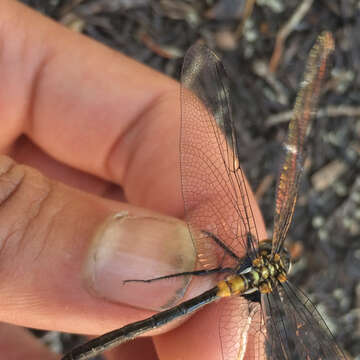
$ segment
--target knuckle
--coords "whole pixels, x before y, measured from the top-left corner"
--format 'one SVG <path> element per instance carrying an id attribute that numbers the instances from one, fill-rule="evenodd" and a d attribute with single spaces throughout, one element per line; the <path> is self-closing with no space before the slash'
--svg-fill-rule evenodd
<path id="1" fill-rule="evenodd" d="M 44 176 L 35 170 L 23 165 L 18 165 L 11 159 L 5 156 L 0 156 L 0 262 L 3 266 L 9 263 L 15 264 L 13 259 L 22 258 L 26 250 L 26 256 L 36 256 L 35 253 L 39 251 L 41 240 L 36 238 L 36 233 L 44 235 L 44 231 L 37 231 L 42 227 L 40 215 L 45 203 L 51 192 L 51 182 Z M 27 250 L 31 247 L 31 251 Z"/>

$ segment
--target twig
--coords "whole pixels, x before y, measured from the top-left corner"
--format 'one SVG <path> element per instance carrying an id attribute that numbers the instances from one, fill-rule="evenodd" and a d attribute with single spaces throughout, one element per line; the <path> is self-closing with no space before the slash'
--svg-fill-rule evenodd
<path id="1" fill-rule="evenodd" d="M 275 179 L 274 175 L 270 174 L 265 176 L 256 190 L 255 195 L 256 200 L 259 201 L 261 200 L 264 195 L 269 189 L 272 185 Z"/>
<path id="2" fill-rule="evenodd" d="M 279 62 L 283 52 L 283 46 L 286 39 L 289 35 L 295 28 L 303 18 L 312 6 L 313 0 L 303 0 L 303 2 L 298 6 L 293 14 L 289 20 L 279 31 L 276 38 L 275 47 L 270 62 L 269 68 L 272 73 L 276 72 Z"/>
<path id="3" fill-rule="evenodd" d="M 69 3 L 67 3 L 60 8 L 59 17 L 61 19 L 69 13 L 76 7 L 81 4 L 84 0 L 73 0 Z"/>
<path id="4" fill-rule="evenodd" d="M 332 183 L 333 185 L 337 179 L 341 177 L 348 169 L 346 163 L 339 160 L 333 160 L 333 161 L 324 166 L 312 175 L 311 180 L 314 189 L 318 191 L 322 191 L 329 187 Z"/>
<path id="5" fill-rule="evenodd" d="M 289 101 L 289 100 L 283 85 L 276 78 L 272 72 L 270 72 L 266 63 L 259 60 L 254 62 L 253 69 L 254 73 L 260 77 L 261 77 L 272 87 L 276 94 L 278 102 L 283 105 L 288 105 Z"/>
<path id="6" fill-rule="evenodd" d="M 244 9 L 242 18 L 240 23 L 235 31 L 235 38 L 238 39 L 242 36 L 242 35 L 246 20 L 251 16 L 255 2 L 257 0 L 247 0 L 245 5 L 245 9 Z"/>
<path id="7" fill-rule="evenodd" d="M 324 108 L 318 110 L 317 117 L 336 117 L 340 116 L 355 117 L 360 117 L 360 107 L 347 105 L 341 105 L 337 106 L 331 105 Z M 287 111 L 282 113 L 270 116 L 269 116 L 265 122 L 265 127 L 271 127 L 283 123 L 290 121 L 293 114 L 293 111 Z"/>
<path id="8" fill-rule="evenodd" d="M 167 46 L 161 46 L 154 41 L 149 35 L 142 31 L 139 35 L 140 40 L 152 51 L 156 54 L 164 58 L 169 59 L 179 58 L 183 56 L 184 55 L 182 51 L 175 47 Z"/>

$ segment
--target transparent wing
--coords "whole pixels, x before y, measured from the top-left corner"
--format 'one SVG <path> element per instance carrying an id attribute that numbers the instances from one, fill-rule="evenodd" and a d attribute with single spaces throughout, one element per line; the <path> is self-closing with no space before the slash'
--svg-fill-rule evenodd
<path id="1" fill-rule="evenodd" d="M 223 300 L 221 317 L 220 318 L 220 334 L 222 349 L 222 356 L 223 360 L 260 360 L 265 359 L 265 335 L 266 335 L 261 306 L 259 302 L 252 302 L 243 297 L 239 296 Z"/>
<path id="2" fill-rule="evenodd" d="M 229 90 L 226 83 L 227 77 L 219 58 L 208 48 L 204 45 L 197 43 L 189 49 L 185 57 L 182 73 L 181 106 L 181 115 L 180 157 L 182 192 L 184 201 L 186 221 L 190 224 L 190 230 L 200 253 L 205 252 L 211 241 L 204 233 L 195 232 L 193 228 L 209 232 L 215 236 L 240 257 L 244 256 L 249 246 L 256 248 L 258 238 L 252 210 L 250 206 L 246 181 L 237 159 L 238 139 L 234 122 L 232 119 L 229 101 Z M 231 145 L 227 142 L 220 125 L 230 134 Z M 246 235 L 255 234 L 252 238 Z"/>
<path id="3" fill-rule="evenodd" d="M 333 360 L 346 359 L 343 353 L 337 345 L 329 329 L 315 307 L 308 298 L 301 290 L 296 288 L 288 282 L 284 282 L 283 286 L 279 286 L 272 293 L 262 296 L 263 307 L 263 311 L 266 327 L 266 347 L 267 359 L 278 360 L 288 359 L 291 360 Z"/>
<path id="4" fill-rule="evenodd" d="M 326 66 L 328 58 L 334 47 L 333 39 L 330 33 L 324 32 L 319 38 L 310 53 L 307 64 L 304 78 L 294 106 L 293 116 L 290 122 L 287 139 L 284 144 L 285 156 L 278 182 L 277 189 L 275 210 L 272 254 L 280 252 L 291 222 L 296 202 L 301 174 L 303 170 L 304 160 L 305 156 L 304 145 L 307 135 L 310 122 L 315 115 L 322 82 L 325 75 Z"/>
<path id="5" fill-rule="evenodd" d="M 270 293 L 261 295 L 262 303 L 252 302 L 240 296 L 224 300 L 220 322 L 220 335 L 222 347 L 222 355 L 224 360 L 261 360 L 265 359 L 272 360 L 346 360 L 345 356 L 336 343 L 330 331 L 315 307 L 304 293 L 287 282 Z"/>

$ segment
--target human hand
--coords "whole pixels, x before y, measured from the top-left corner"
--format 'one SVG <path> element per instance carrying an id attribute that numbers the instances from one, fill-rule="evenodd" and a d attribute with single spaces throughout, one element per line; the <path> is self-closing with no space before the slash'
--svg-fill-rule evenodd
<path id="1" fill-rule="evenodd" d="M 93 334 L 99 334 L 151 315 L 151 311 L 128 306 L 134 304 L 151 310 L 173 298 L 183 283 L 179 281 L 156 283 L 156 296 L 141 296 L 135 286 L 132 291 L 123 291 L 122 282 L 136 272 L 143 278 L 151 278 L 156 274 L 192 270 L 196 257 L 191 239 L 183 234 L 187 228 L 181 222 L 158 214 L 181 217 L 183 209 L 180 188 L 178 143 L 180 118 L 179 88 L 176 82 L 91 40 L 67 30 L 14 1 L 3 0 L 0 5 L 0 74 L 2 81 L 0 92 L 1 125 L 0 148 L 2 153 L 27 166 L 18 165 L 5 156 L 0 156 L 0 279 L 1 283 L 0 318 L 2 322 L 29 327 Z M 128 344 L 111 354 L 112 358 L 133 359 L 151 359 L 198 358 L 219 359 L 218 317 L 209 306 L 176 330 L 154 338 L 158 356 L 149 341 L 142 339 L 134 344 Z M 0 340 L 1 353 L 4 359 L 52 359 L 57 358 L 21 329 L 10 325 L 2 325 Z M 194 289 L 208 284 L 202 279 L 194 279 L 184 299 L 191 298 Z M 169 238 L 178 242 L 177 248 L 167 248 Z M 178 248 L 182 249 L 180 265 Z M 159 257 L 166 250 L 167 258 Z"/>

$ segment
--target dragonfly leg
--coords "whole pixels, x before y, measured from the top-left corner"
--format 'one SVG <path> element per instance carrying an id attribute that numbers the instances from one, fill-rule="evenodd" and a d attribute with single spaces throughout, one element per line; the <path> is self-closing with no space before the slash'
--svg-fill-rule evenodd
<path id="1" fill-rule="evenodd" d="M 212 233 L 208 231 L 204 230 L 202 230 L 202 233 L 209 237 L 218 245 L 229 255 L 239 262 L 241 261 L 241 258 L 240 258 L 227 246 L 218 238 Z"/>
<path id="2" fill-rule="evenodd" d="M 247 252 L 250 254 L 252 254 L 256 257 L 257 256 L 253 254 L 256 254 L 257 252 L 257 248 L 256 243 L 258 246 L 258 241 L 254 241 L 254 235 L 250 232 L 249 231 L 246 235 Z"/>
<path id="3" fill-rule="evenodd" d="M 159 277 L 148 279 L 128 279 L 123 281 L 123 285 L 130 282 L 138 282 L 149 283 L 155 281 L 172 278 L 174 277 L 187 276 L 191 275 L 192 276 L 205 276 L 210 275 L 216 273 L 235 273 L 235 269 L 228 267 L 224 268 L 222 267 L 218 267 L 212 269 L 200 270 L 171 274 Z M 229 255 L 235 259 L 239 262 L 242 260 L 229 248 L 219 239 L 212 233 L 202 229 L 202 233 L 212 239 L 218 245 Z"/>
<path id="4" fill-rule="evenodd" d="M 139 282 L 148 283 L 160 280 L 166 279 L 183 276 L 205 276 L 217 273 L 233 273 L 236 271 L 232 268 L 226 268 L 218 267 L 216 268 L 204 270 L 200 270 L 171 274 L 159 277 L 148 279 L 128 279 L 123 281 L 123 285 L 124 284 L 131 282 Z"/>

